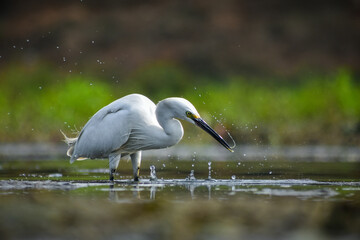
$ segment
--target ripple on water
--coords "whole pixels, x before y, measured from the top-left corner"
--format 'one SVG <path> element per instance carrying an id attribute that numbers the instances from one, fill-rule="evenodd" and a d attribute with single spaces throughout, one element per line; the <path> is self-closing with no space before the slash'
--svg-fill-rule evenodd
<path id="1" fill-rule="evenodd" d="M 217 198 L 239 194 L 246 193 L 257 195 L 263 195 L 285 197 L 295 197 L 306 200 L 311 198 L 326 199 L 340 195 L 340 189 L 350 192 L 360 190 L 360 182 L 326 182 L 316 181 L 309 179 L 258 180 L 246 179 L 248 180 L 216 179 L 198 179 L 194 180 L 186 179 L 162 179 L 158 180 L 142 179 L 138 182 L 130 180 L 117 180 L 113 183 L 106 181 L 92 181 L 88 182 L 82 181 L 51 181 L 53 180 L 40 181 L 0 180 L 0 193 L 9 195 L 12 191 L 19 190 L 43 189 L 50 190 L 73 190 L 81 188 L 87 188 L 91 191 L 100 192 L 100 191 L 132 193 L 133 192 L 150 192 L 150 199 L 155 199 L 155 192 L 167 191 L 172 192 L 174 198 L 190 190 L 191 197 L 194 198 L 199 190 L 203 195 L 205 186 L 208 192 L 209 200 L 212 191 L 217 193 Z M 98 188 L 91 188 L 91 187 L 101 186 Z M 179 192 L 178 189 L 186 189 Z"/>

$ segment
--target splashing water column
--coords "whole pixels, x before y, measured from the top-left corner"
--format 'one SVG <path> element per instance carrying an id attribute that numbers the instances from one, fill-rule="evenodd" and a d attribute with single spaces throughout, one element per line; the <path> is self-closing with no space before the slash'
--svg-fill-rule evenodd
<path id="1" fill-rule="evenodd" d="M 196 179 L 194 175 L 194 170 L 192 169 L 189 176 L 188 176 L 187 180 L 193 181 L 197 180 Z"/>
<path id="2" fill-rule="evenodd" d="M 156 173 L 156 169 L 154 165 L 151 165 L 150 168 L 150 180 L 152 181 L 156 181 L 157 179 Z"/>
<path id="3" fill-rule="evenodd" d="M 209 169 L 208 175 L 208 179 L 211 180 L 212 179 L 211 176 L 211 163 L 209 160 L 208 165 L 208 171 Z"/>

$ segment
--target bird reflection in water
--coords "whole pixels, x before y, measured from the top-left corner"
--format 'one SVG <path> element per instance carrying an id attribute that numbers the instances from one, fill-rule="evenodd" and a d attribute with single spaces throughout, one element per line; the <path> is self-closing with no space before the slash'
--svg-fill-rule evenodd
<path id="1" fill-rule="evenodd" d="M 212 200 L 212 188 L 215 187 L 211 184 L 201 184 L 191 183 L 184 181 L 184 184 L 171 185 L 166 189 L 166 185 L 160 183 L 156 183 L 152 181 L 148 183 L 141 183 L 141 180 L 139 183 L 135 183 L 130 185 L 122 186 L 124 185 L 114 183 L 109 185 L 109 200 L 115 202 L 131 202 L 139 200 L 143 201 L 156 200 L 157 192 L 165 191 L 178 187 L 182 190 L 176 191 L 177 198 L 180 194 L 182 197 L 175 200 L 185 200 L 190 198 L 192 200 L 199 199 L 197 198 Z M 204 193 L 204 187 L 207 190 Z M 197 187 L 200 190 L 196 191 Z M 187 189 L 185 191 L 182 189 Z"/>

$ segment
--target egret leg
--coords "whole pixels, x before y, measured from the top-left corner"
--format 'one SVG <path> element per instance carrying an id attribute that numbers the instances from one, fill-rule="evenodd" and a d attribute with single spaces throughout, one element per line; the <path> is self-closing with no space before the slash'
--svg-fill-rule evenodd
<path id="1" fill-rule="evenodd" d="M 134 181 L 138 181 L 139 179 L 139 174 L 141 162 L 141 151 L 137 151 L 139 152 L 136 152 L 130 155 L 132 163 L 134 179 Z"/>
<path id="2" fill-rule="evenodd" d="M 113 153 L 115 154 L 110 154 L 109 157 L 109 161 L 110 177 L 110 181 L 113 181 L 114 179 L 114 173 L 115 173 L 120 161 L 121 155 L 122 154 L 115 153 L 117 154 Z"/>

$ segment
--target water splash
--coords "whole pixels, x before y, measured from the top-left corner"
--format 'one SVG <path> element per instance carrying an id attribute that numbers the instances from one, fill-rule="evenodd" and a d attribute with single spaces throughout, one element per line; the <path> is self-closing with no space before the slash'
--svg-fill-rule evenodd
<path id="1" fill-rule="evenodd" d="M 150 168 L 150 180 L 152 181 L 156 181 L 157 179 L 156 173 L 156 169 L 154 165 L 151 165 Z"/>
<path id="2" fill-rule="evenodd" d="M 197 180 L 196 179 L 194 175 L 194 170 L 192 169 L 188 177 L 187 176 L 187 180 L 193 181 Z"/>
<path id="3" fill-rule="evenodd" d="M 232 149 L 234 149 L 236 147 L 236 143 L 232 136 L 231 136 L 230 132 L 225 129 L 226 132 L 229 137 L 232 141 L 233 142 L 233 146 L 229 147 Z"/>
<path id="4" fill-rule="evenodd" d="M 211 163 L 209 160 L 208 165 L 208 171 L 209 169 L 208 175 L 208 179 L 211 180 L 212 179 L 211 176 Z"/>
<path id="5" fill-rule="evenodd" d="M 194 172 L 195 163 L 196 157 L 196 152 L 194 152 L 193 155 L 192 162 L 193 162 L 191 166 L 192 168 L 191 172 L 195 173 Z M 195 181 L 195 178 L 194 179 Z"/>
<path id="6" fill-rule="evenodd" d="M 236 143 L 234 139 L 231 135 L 229 131 L 228 131 L 224 125 L 221 120 L 225 120 L 223 119 L 225 118 L 221 117 L 221 119 L 219 119 L 214 115 L 211 116 L 216 120 L 217 124 L 218 122 L 227 134 L 230 139 L 231 139 L 233 146 L 229 147 L 232 149 L 234 149 L 236 147 Z M 222 116 L 222 114 L 221 112 L 219 115 Z M 225 109 L 224 109 L 225 111 L 227 110 Z"/>

